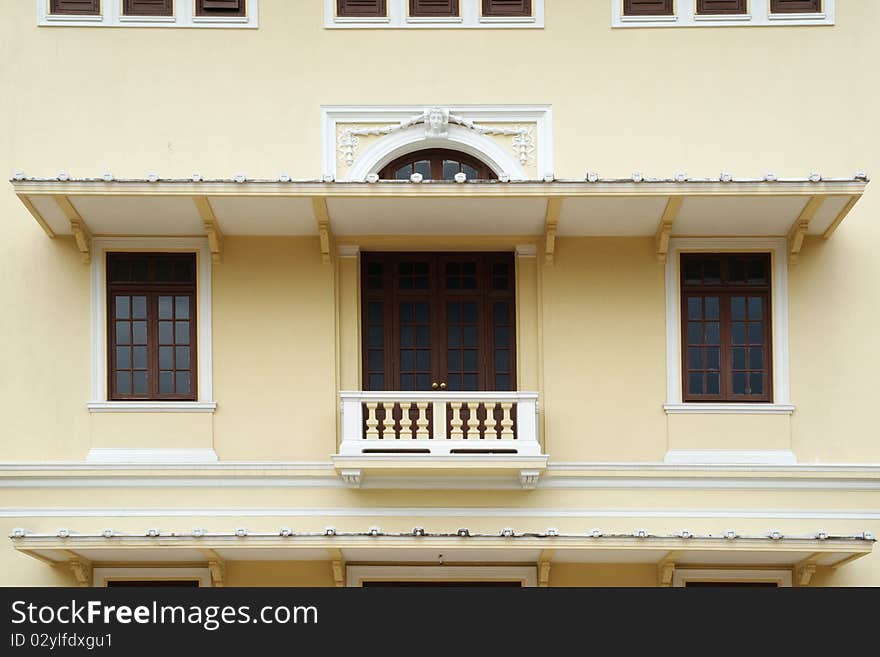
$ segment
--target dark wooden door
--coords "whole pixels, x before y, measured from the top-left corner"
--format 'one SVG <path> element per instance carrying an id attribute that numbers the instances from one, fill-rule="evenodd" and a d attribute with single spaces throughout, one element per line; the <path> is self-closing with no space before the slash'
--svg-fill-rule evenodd
<path id="1" fill-rule="evenodd" d="M 502 253 L 365 253 L 362 258 L 363 376 L 365 390 L 436 391 L 507 391 L 515 389 L 515 283 L 513 254 Z"/>

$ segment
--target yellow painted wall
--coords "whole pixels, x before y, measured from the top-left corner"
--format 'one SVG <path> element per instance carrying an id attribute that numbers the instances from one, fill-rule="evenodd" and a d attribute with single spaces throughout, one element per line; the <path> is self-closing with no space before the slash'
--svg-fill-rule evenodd
<path id="1" fill-rule="evenodd" d="M 880 171 L 880 133 L 876 128 L 880 91 L 867 74 L 880 62 L 880 3 L 839 1 L 835 27 L 655 29 L 611 30 L 608 2 L 550 0 L 544 30 L 323 30 L 321 3 L 262 0 L 259 30 L 37 28 L 32 0 L 7 0 L 0 37 L 0 173 L 97 175 L 110 170 L 119 178 L 144 174 L 273 177 L 286 170 L 295 178 L 316 178 L 320 171 L 320 104 L 552 104 L 556 176 L 575 178 L 594 168 L 604 175 L 716 174 L 797 176 L 818 169 L 831 176 Z M 541 387 L 544 439 L 553 462 L 660 461 L 668 448 L 792 448 L 802 463 L 880 463 L 876 393 L 880 383 L 879 296 L 880 195 L 872 187 L 831 240 L 808 239 L 799 263 L 790 270 L 791 381 L 796 413 L 790 418 L 667 417 L 661 408 L 665 398 L 665 318 L 663 269 L 648 238 L 559 238 L 556 265 L 520 264 L 520 376 L 523 387 Z M 317 238 L 226 237 L 223 263 L 214 267 L 214 416 L 89 416 L 89 274 L 68 237 L 49 240 L 5 184 L 0 185 L 0 462 L 81 461 L 90 447 L 213 446 L 222 460 L 326 462 L 335 448 L 336 390 L 357 381 L 357 336 L 350 331 L 357 290 L 343 285 L 357 264 L 321 265 Z M 805 514 L 853 510 L 854 520 L 746 518 L 686 519 L 690 529 L 817 530 L 877 533 L 875 492 L 676 490 L 407 491 L 385 492 L 293 488 L 146 489 L 64 488 L 24 485 L 1 490 L 0 510 L 71 508 L 283 508 L 431 506 L 639 509 L 799 510 Z M 1 539 L 0 582 L 69 585 L 71 576 L 15 554 Z M 552 583 L 641 583 L 648 567 L 553 566 Z M 4 518 L 1 536 L 17 525 L 49 532 L 64 524 L 97 531 L 109 524 L 139 531 L 162 517 L 119 521 L 109 518 Z M 874 555 L 833 573 L 820 570 L 815 581 L 823 584 L 880 583 L 880 561 Z M 441 51 L 454 41 L 457 62 L 480 62 L 480 66 L 437 66 L 424 70 L 380 63 L 399 61 L 400 53 Z M 639 519 L 552 522 L 582 532 L 594 524 L 630 532 L 635 524 L 657 531 L 677 531 L 685 521 Z M 264 563 L 231 567 L 230 581 L 269 582 L 274 571 Z M 323 583 L 329 575 L 305 566 L 285 570 L 292 581 Z M 466 522 L 495 532 L 510 520 L 486 516 Z M 223 52 L 222 66 L 199 64 L 198 53 Z M 408 530 L 418 518 L 381 523 Z M 167 521 L 185 531 L 200 519 Z M 342 360 L 335 360 L 337 327 L 342 338 Z M 201 522 L 231 530 L 231 519 Z M 345 522 L 353 529 L 373 524 L 361 518 Z M 321 528 L 326 519 L 313 517 L 302 524 Z M 405 238 L 385 242 L 407 249 Z"/>

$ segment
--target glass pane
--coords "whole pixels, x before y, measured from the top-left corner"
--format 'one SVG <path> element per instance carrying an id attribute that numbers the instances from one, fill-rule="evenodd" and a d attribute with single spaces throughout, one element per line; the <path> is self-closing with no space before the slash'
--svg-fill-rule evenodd
<path id="1" fill-rule="evenodd" d="M 732 319 L 741 321 L 746 319 L 746 301 L 745 297 L 732 297 L 731 302 Z"/>
<path id="2" fill-rule="evenodd" d="M 463 369 L 467 371 L 476 371 L 478 359 L 477 354 L 478 354 L 477 350 L 465 350 L 464 353 L 464 358 Z"/>
<path id="3" fill-rule="evenodd" d="M 416 377 L 416 390 L 422 391 L 426 391 L 431 389 L 431 382 L 429 374 L 418 374 Z"/>
<path id="4" fill-rule="evenodd" d="M 405 326 L 400 328 L 400 336 L 401 346 L 414 346 L 415 342 L 415 331 L 414 327 Z M 371 333 L 372 331 L 375 329 L 371 329 Z"/>
<path id="5" fill-rule="evenodd" d="M 190 369 L 190 347 L 176 347 L 176 369 Z"/>
<path id="6" fill-rule="evenodd" d="M 168 321 L 159 322 L 159 343 L 167 345 L 169 344 L 173 344 L 173 322 Z"/>
<path id="7" fill-rule="evenodd" d="M 148 264 L 146 260 L 136 260 L 131 263 L 131 276 L 130 280 L 134 282 L 147 282 L 149 277 L 148 274 Z"/>
<path id="8" fill-rule="evenodd" d="M 413 374 L 402 374 L 400 378 L 401 382 L 401 389 L 405 391 L 409 391 L 414 390 L 414 384 L 415 380 Z"/>
<path id="9" fill-rule="evenodd" d="M 720 373 L 708 373 L 706 376 L 706 390 L 707 394 L 714 395 L 720 394 Z"/>
<path id="10" fill-rule="evenodd" d="M 159 369 L 168 370 L 174 369 L 174 347 L 159 347 Z"/>
<path id="11" fill-rule="evenodd" d="M 376 302 L 372 302 L 368 304 L 368 319 L 370 323 L 381 323 L 384 321 L 383 312 L 383 304 Z"/>
<path id="12" fill-rule="evenodd" d="M 751 284 L 765 284 L 767 280 L 765 264 L 765 260 L 762 258 L 750 261 L 748 269 L 749 273 L 748 282 Z"/>
<path id="13" fill-rule="evenodd" d="M 720 309 L 718 297 L 705 297 L 706 313 L 706 319 L 715 320 L 719 320 L 719 309 Z"/>
<path id="14" fill-rule="evenodd" d="M 695 320 L 701 320 L 703 316 L 702 313 L 702 299 L 698 297 L 691 297 L 687 299 L 688 309 L 688 319 Z"/>
<path id="15" fill-rule="evenodd" d="M 156 280 L 162 282 L 171 282 L 173 279 L 173 263 L 170 261 L 161 259 L 156 262 Z"/>
<path id="16" fill-rule="evenodd" d="M 133 365 L 134 369 L 147 369 L 147 347 L 135 347 L 133 350 Z"/>
<path id="17" fill-rule="evenodd" d="M 430 327 L 426 326 L 419 326 L 416 330 L 416 337 L 418 346 L 430 346 Z"/>
<path id="18" fill-rule="evenodd" d="M 407 165 L 400 168 L 395 172 L 395 180 L 409 180 L 412 172 L 412 165 Z"/>
<path id="19" fill-rule="evenodd" d="M 184 372 L 177 372 L 176 377 L 176 392 L 179 394 L 191 394 L 191 377 L 190 372 Z"/>
<path id="20" fill-rule="evenodd" d="M 130 323 L 126 321 L 116 321 L 116 343 L 120 345 L 126 345 L 130 344 Z"/>
<path id="21" fill-rule="evenodd" d="M 448 327 L 448 346 L 452 347 L 456 347 L 461 346 L 461 336 L 462 330 L 457 327 Z"/>
<path id="22" fill-rule="evenodd" d="M 477 347 L 477 328 L 473 326 L 467 326 L 462 328 L 462 345 L 466 347 Z"/>
<path id="23" fill-rule="evenodd" d="M 702 272 L 700 264 L 698 262 L 691 260 L 687 260 L 685 263 L 685 282 L 688 284 L 697 284 L 701 282 L 702 276 Z"/>
<path id="24" fill-rule="evenodd" d="M 146 319 L 146 296 L 134 296 L 132 299 L 132 319 Z"/>
<path id="25" fill-rule="evenodd" d="M 369 390 L 380 390 L 384 389 L 384 375 L 380 374 L 371 374 L 369 377 Z"/>
<path id="26" fill-rule="evenodd" d="M 131 349 L 128 347 L 116 347 L 116 369 L 131 369 Z"/>
<path id="27" fill-rule="evenodd" d="M 688 344 L 703 344 L 703 324 L 698 322 L 688 322 Z"/>
<path id="28" fill-rule="evenodd" d="M 457 374 L 448 374 L 447 380 L 448 390 L 455 391 L 461 391 L 461 375 Z"/>
<path id="29" fill-rule="evenodd" d="M 743 323 L 732 323 L 732 340 L 733 344 L 741 345 L 746 343 L 746 325 Z"/>
<path id="30" fill-rule="evenodd" d="M 462 352 L 459 350 L 448 350 L 447 357 L 447 366 L 448 370 L 453 371 L 461 371 L 462 367 Z"/>
<path id="31" fill-rule="evenodd" d="M 126 296 L 116 296 L 116 306 L 115 315 L 117 319 L 128 319 L 130 316 L 130 297 Z"/>
<path id="32" fill-rule="evenodd" d="M 749 297 L 748 302 L 748 311 L 749 319 L 754 320 L 758 320 L 762 319 L 763 307 L 763 299 L 759 297 Z"/>
<path id="33" fill-rule="evenodd" d="M 763 335 L 763 322 L 757 322 L 749 324 L 749 343 L 755 345 L 762 345 L 764 340 Z"/>
<path id="34" fill-rule="evenodd" d="M 733 373 L 733 393 L 737 395 L 742 395 L 746 394 L 746 373 Z"/>
<path id="35" fill-rule="evenodd" d="M 133 373 L 133 394 L 144 395 L 148 393 L 147 384 L 147 372 L 143 371 L 137 371 Z"/>
<path id="36" fill-rule="evenodd" d="M 453 323 L 459 323 L 461 320 L 461 305 L 457 303 L 449 303 L 447 306 L 447 318 L 448 322 Z"/>
<path id="37" fill-rule="evenodd" d="M 368 370 L 382 370 L 384 367 L 384 352 L 380 350 L 370 350 L 368 354 Z"/>
<path id="38" fill-rule="evenodd" d="M 174 265 L 174 281 L 181 283 L 191 283 L 195 281 L 194 272 L 194 264 L 193 259 L 184 259 L 180 260 L 177 260 Z"/>
<path id="39" fill-rule="evenodd" d="M 460 171 L 460 163 L 455 161 L 445 160 L 443 162 L 443 179 L 447 181 L 454 180 L 454 176 Z"/>
<path id="40" fill-rule="evenodd" d="M 162 394 L 174 394 L 174 377 L 173 372 L 161 371 L 159 377 L 159 392 Z"/>
<path id="41" fill-rule="evenodd" d="M 429 308 L 428 304 L 424 303 L 415 304 L 415 321 L 419 323 L 429 323 Z"/>
<path id="42" fill-rule="evenodd" d="M 128 372 L 116 372 L 116 392 L 120 394 L 131 394 L 131 374 Z"/>
<path id="43" fill-rule="evenodd" d="M 416 365 L 418 370 L 422 371 L 426 371 L 430 369 L 430 350 L 418 350 L 416 357 Z"/>
<path id="44" fill-rule="evenodd" d="M 705 325 L 705 331 L 706 337 L 705 344 L 720 344 L 720 324 L 717 322 L 707 322 Z"/>
<path id="45" fill-rule="evenodd" d="M 737 370 L 741 370 L 746 369 L 746 348 L 733 348 L 733 368 Z"/>
<path id="46" fill-rule="evenodd" d="M 749 361 L 750 359 L 749 368 L 758 370 L 763 369 L 763 349 L 759 348 L 750 348 Z"/>
<path id="47" fill-rule="evenodd" d="M 720 348 L 716 347 L 714 348 L 705 348 L 706 364 L 706 369 L 713 370 L 720 370 Z"/>
<path id="48" fill-rule="evenodd" d="M 176 344 L 189 344 L 190 340 L 190 323 L 187 321 L 178 321 L 176 324 Z"/>
<path id="49" fill-rule="evenodd" d="M 744 283 L 746 279 L 746 264 L 744 260 L 740 259 L 734 259 L 730 261 L 729 281 L 739 283 Z"/>
<path id="50" fill-rule="evenodd" d="M 462 306 L 462 313 L 463 317 L 462 321 L 466 323 L 477 323 L 477 304 L 473 303 L 463 303 Z"/>
<path id="51" fill-rule="evenodd" d="M 721 264 L 720 260 L 715 259 L 705 260 L 703 271 L 704 279 L 705 284 L 719 284 L 721 281 Z"/>
<path id="52" fill-rule="evenodd" d="M 478 389 L 478 376 L 475 374 L 464 374 L 462 381 L 462 389 L 468 391 L 474 391 Z"/>
<path id="53" fill-rule="evenodd" d="M 420 173 L 426 181 L 427 180 L 431 179 L 431 170 L 430 161 L 426 160 L 415 162 L 414 167 L 416 173 Z"/>
<path id="54" fill-rule="evenodd" d="M 462 164 L 462 170 L 466 175 L 468 180 L 478 179 L 478 174 L 476 170 L 472 167 L 466 164 Z"/>
<path id="55" fill-rule="evenodd" d="M 176 319 L 189 319 L 189 305 L 190 299 L 186 296 L 177 296 L 175 299 L 175 315 Z"/>
<path id="56" fill-rule="evenodd" d="M 402 303 L 400 306 L 400 322 L 413 322 L 413 304 L 407 303 Z"/>
<path id="57" fill-rule="evenodd" d="M 688 348 L 688 367 L 692 369 L 703 369 L 703 350 L 700 348 Z"/>
<path id="58" fill-rule="evenodd" d="M 510 352 L 506 350 L 495 350 L 495 368 L 497 372 L 508 372 L 510 369 Z"/>
<path id="59" fill-rule="evenodd" d="M 495 346 L 509 346 L 510 342 L 510 328 L 508 327 L 500 326 L 495 328 Z M 477 346 L 475 342 L 473 346 Z"/>
<path id="60" fill-rule="evenodd" d="M 159 319 L 172 319 L 172 296 L 160 296 L 158 302 Z"/>
<path id="61" fill-rule="evenodd" d="M 368 346 L 371 348 L 377 348 L 381 349 L 384 345 L 384 331 L 382 327 L 370 327 L 368 330 Z"/>
<path id="62" fill-rule="evenodd" d="M 500 391 L 505 391 L 510 390 L 510 376 L 506 374 L 497 374 L 496 377 L 496 389 Z"/>
<path id="63" fill-rule="evenodd" d="M 147 325 L 145 321 L 136 321 L 132 323 L 133 344 L 142 345 L 147 344 Z"/>
<path id="64" fill-rule="evenodd" d="M 689 384 L 688 391 L 690 395 L 699 395 L 703 394 L 703 375 L 700 373 L 690 373 L 688 377 Z"/>
<path id="65" fill-rule="evenodd" d="M 415 356 L 412 350 L 406 349 L 408 350 L 401 350 L 400 355 L 400 364 L 401 370 L 408 371 L 413 371 L 415 368 Z"/>
<path id="66" fill-rule="evenodd" d="M 754 395 L 764 395 L 763 386 L 763 377 L 762 373 L 750 373 L 750 393 Z"/>
<path id="67" fill-rule="evenodd" d="M 505 324 L 509 322 L 509 308 L 508 304 L 504 303 L 494 303 L 494 321 L 499 324 Z"/>

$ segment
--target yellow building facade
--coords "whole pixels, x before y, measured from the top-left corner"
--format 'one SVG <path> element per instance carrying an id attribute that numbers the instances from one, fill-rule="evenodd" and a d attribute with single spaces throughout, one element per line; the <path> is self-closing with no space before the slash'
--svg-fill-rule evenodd
<path id="1" fill-rule="evenodd" d="M 507 581 L 532 586 L 683 586 L 694 582 L 824 586 L 880 586 L 880 559 L 873 549 L 880 522 L 880 447 L 876 409 L 877 365 L 879 202 L 866 173 L 878 168 L 880 92 L 866 74 L 879 59 L 880 6 L 853 1 L 720 3 L 541 0 L 518 3 L 455 1 L 444 15 L 408 2 L 183 1 L 161 3 L 16 0 L 0 26 L 0 168 L 11 175 L 0 198 L 0 327 L 2 584 L 24 586 L 103 586 L 111 582 L 181 579 L 207 586 L 356 586 L 379 582 Z"/>

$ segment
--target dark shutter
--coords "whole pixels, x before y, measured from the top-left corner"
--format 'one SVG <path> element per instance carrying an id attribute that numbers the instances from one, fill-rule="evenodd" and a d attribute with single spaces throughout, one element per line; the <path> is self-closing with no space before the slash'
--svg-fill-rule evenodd
<path id="1" fill-rule="evenodd" d="M 487 16 L 511 17 L 532 15 L 532 4 L 531 0 L 483 0 L 482 5 L 482 15 Z"/>
<path id="2" fill-rule="evenodd" d="M 384 17 L 387 15 L 386 4 L 386 0 L 337 0 L 337 15 L 341 17 Z"/>
<path id="3" fill-rule="evenodd" d="M 51 0 L 50 5 L 50 13 L 55 14 L 95 15 L 100 14 L 100 0 Z"/>
<path id="4" fill-rule="evenodd" d="M 197 0 L 196 5 L 196 15 L 201 16 L 242 16 L 246 15 L 246 0 Z"/>
<path id="5" fill-rule="evenodd" d="M 821 0 L 771 0 L 771 13 L 818 13 L 822 11 Z"/>
<path id="6" fill-rule="evenodd" d="M 173 0 L 124 0 L 123 7 L 123 13 L 127 16 L 173 16 Z"/>
<path id="7" fill-rule="evenodd" d="M 719 15 L 742 14 L 747 13 L 747 0 L 698 0 L 697 5 L 697 14 L 704 15 Z"/>
<path id="8" fill-rule="evenodd" d="M 629 16 L 673 15 L 673 0 L 624 0 L 624 15 Z"/>
<path id="9" fill-rule="evenodd" d="M 409 5 L 409 15 L 415 17 L 438 17 L 459 16 L 459 0 L 410 0 Z"/>

